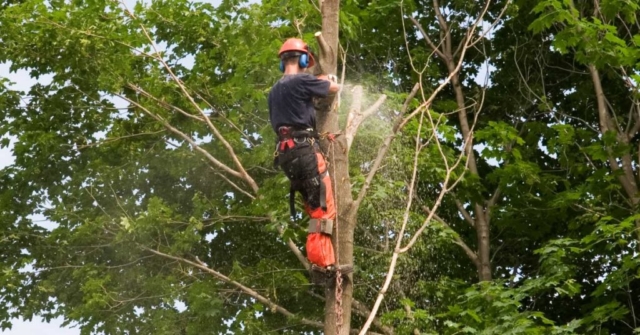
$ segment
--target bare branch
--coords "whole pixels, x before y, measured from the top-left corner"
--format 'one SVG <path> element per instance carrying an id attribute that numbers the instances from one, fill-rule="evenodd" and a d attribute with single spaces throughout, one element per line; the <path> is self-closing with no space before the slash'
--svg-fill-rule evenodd
<path id="1" fill-rule="evenodd" d="M 491 211 L 493 206 L 495 206 L 500 197 L 501 193 L 501 189 L 499 185 L 495 190 L 492 197 L 487 201 L 486 206 L 485 216 L 487 224 L 489 224 L 491 220 Z"/>
<path id="2" fill-rule="evenodd" d="M 364 335 L 370 326 L 373 318 L 377 312 L 395 273 L 395 269 L 398 257 L 402 253 L 407 251 L 412 247 L 424 230 L 425 230 L 435 211 L 440 205 L 444 196 L 449 190 L 447 187 L 452 172 L 462 160 L 466 149 L 459 157 L 457 161 L 451 169 L 447 168 L 441 191 L 434 203 L 430 213 L 425 221 L 405 247 L 401 247 L 405 228 L 408 220 L 407 213 L 411 204 L 411 194 L 414 180 L 412 176 L 409 199 L 402 228 L 397 236 L 396 247 L 391 258 L 391 263 L 384 282 L 375 301 L 372 311 L 359 334 Z M 446 59 L 449 70 L 449 74 L 445 80 L 432 92 L 429 98 L 399 124 L 398 128 L 394 127 L 394 136 L 396 129 L 404 126 L 412 117 L 421 112 L 424 114 L 425 108 L 431 122 L 433 135 L 435 135 L 435 125 L 431 119 L 428 109 L 435 98 L 444 87 L 459 73 L 470 39 L 467 39 L 457 63 L 453 66 L 453 59 Z M 439 7 L 438 0 L 433 0 L 435 9 L 442 29 L 446 32 L 445 55 L 451 55 L 451 37 Z M 466 129 L 467 131 L 463 134 L 464 142 L 470 147 L 471 142 L 472 130 Z M 454 184 L 460 181 L 464 175 L 463 171 Z M 434 139 L 440 150 L 440 144 L 436 135 Z M 364 186 L 358 198 L 359 201 L 363 196 L 362 192 L 365 191 Z M 471 159 L 467 159 L 464 164 L 469 164 Z M 443 155 L 443 161 L 447 162 L 446 156 Z M 471 32 L 475 29 L 475 25 L 470 28 Z M 414 162 L 414 175 L 417 168 Z M 418 153 L 416 149 L 416 163 Z M 471 158 L 472 151 L 470 151 L 469 158 Z M 422 117 L 419 125 L 422 126 Z M 417 134 L 420 135 L 420 127 Z M 442 150 L 440 152 L 442 156 Z"/>
<path id="3" fill-rule="evenodd" d="M 246 191 L 241 188 L 236 184 L 234 183 L 225 176 L 222 174 L 216 171 L 215 173 L 224 180 L 228 183 L 234 188 L 251 199 L 255 201 L 255 197 Z M 212 167 L 210 168 L 215 171 Z"/>
<path id="4" fill-rule="evenodd" d="M 157 98 L 139 87 L 129 83 L 128 87 L 132 89 L 146 97 L 156 102 L 162 106 L 166 109 L 170 111 L 176 111 L 182 114 L 187 117 L 194 119 L 201 122 L 204 122 L 204 119 L 195 115 L 189 113 L 176 106 L 170 104 Z"/>
<path id="5" fill-rule="evenodd" d="M 446 20 L 441 12 L 438 0 L 433 0 L 433 4 L 434 8 L 440 27 L 441 27 L 440 32 L 444 34 L 445 38 L 444 39 L 444 46 L 445 50 L 444 51 L 446 55 L 452 55 L 451 49 L 452 49 L 451 35 Z M 446 58 L 442 58 L 446 60 Z"/>
<path id="6" fill-rule="evenodd" d="M 294 314 L 263 296 L 251 288 L 245 286 L 238 282 L 233 280 L 219 272 L 207 266 L 204 262 L 200 261 L 197 257 L 195 262 L 188 259 L 167 254 L 144 246 L 143 249 L 162 257 L 178 261 L 192 266 L 206 272 L 223 281 L 239 289 L 246 294 L 254 298 L 267 306 L 272 310 L 282 314 L 288 317 L 294 317 Z M 324 327 L 322 322 L 305 319 L 304 318 L 300 320 L 303 324 L 320 328 Z"/>
<path id="7" fill-rule="evenodd" d="M 370 310 L 363 303 L 356 299 L 352 297 L 352 303 L 353 311 L 357 314 L 361 316 L 366 317 L 370 314 Z M 380 318 L 375 318 L 372 325 L 374 325 L 384 332 L 384 334 L 391 335 L 395 334 L 393 328 L 383 325 L 379 319 Z M 322 301 L 326 301 L 326 297 L 316 293 L 312 291 L 308 291 L 307 293 L 312 296 Z M 374 333 L 368 333 L 371 334 L 376 334 Z M 354 332 L 357 334 L 357 331 Z"/>
<path id="8" fill-rule="evenodd" d="M 410 16 L 409 17 L 409 18 L 412 22 L 419 30 L 420 31 L 429 47 L 441 58 L 444 59 L 445 57 L 441 50 L 433 43 L 426 32 L 422 26 L 414 17 Z"/>
<path id="9" fill-rule="evenodd" d="M 257 184 L 246 171 L 243 166 L 230 143 L 226 139 L 213 124 L 206 114 L 195 101 L 183 83 L 174 73 L 170 66 L 162 58 L 157 49 L 156 45 L 143 24 L 140 24 L 141 29 L 155 52 L 155 59 L 160 62 L 180 89 L 184 95 L 192 105 L 202 116 L 213 133 L 227 151 L 238 170 L 239 177 L 246 181 L 252 189 L 255 194 L 259 188 Z M 125 14 L 134 19 L 136 18 L 132 12 L 128 10 L 124 1 L 120 1 L 125 8 Z"/>
<path id="10" fill-rule="evenodd" d="M 371 311 L 361 302 L 354 298 L 352 301 L 352 305 L 354 308 L 355 312 L 361 316 L 366 317 L 370 315 Z M 390 335 L 394 334 L 394 329 L 387 326 L 383 325 L 379 318 L 375 318 L 373 321 L 373 325 L 375 325 L 375 326 L 386 334 Z"/>
<path id="11" fill-rule="evenodd" d="M 455 238 L 455 243 L 461 247 L 465 252 L 472 262 L 477 266 L 479 266 L 478 256 L 460 237 L 450 225 L 435 213 L 434 212 L 433 218 L 444 226 L 448 229 L 456 233 Z M 432 213 L 427 206 L 422 206 L 423 211 L 424 211 L 428 214 Z"/>
<path id="12" fill-rule="evenodd" d="M 469 45 L 469 46 L 473 46 L 479 42 L 484 39 L 484 38 L 499 22 L 506 12 L 507 9 L 511 3 L 511 0 L 508 0 L 504 6 L 503 7 L 501 11 L 494 21 L 486 30 L 482 32 L 480 36 Z M 490 2 L 490 0 L 484 10 L 485 13 L 488 8 Z M 483 15 L 479 17 L 481 18 L 485 15 L 483 13 Z M 456 53 L 456 55 L 458 51 L 457 49 Z"/>
<path id="13" fill-rule="evenodd" d="M 377 111 L 387 98 L 386 94 L 381 95 L 375 103 L 362 113 L 360 112 L 362 96 L 362 86 L 359 85 L 353 88 L 353 92 L 354 90 L 352 107 L 349 113 L 346 126 L 345 135 L 347 142 L 347 150 L 349 150 L 359 127 L 365 119 Z"/>
<path id="14" fill-rule="evenodd" d="M 372 167 L 359 194 L 357 199 L 353 202 L 353 210 L 357 211 L 367 192 L 369 187 L 387 152 L 391 144 L 397 133 L 401 130 L 400 125 L 402 117 L 408 108 L 410 101 L 414 98 L 418 91 L 420 86 L 417 82 L 406 99 L 402 109 L 394 126 L 392 132 L 384 141 L 380 149 Z"/>
<path id="15" fill-rule="evenodd" d="M 373 166 L 368 175 L 358 197 L 353 204 L 353 208 L 357 210 L 365 196 L 375 175 L 393 140 L 399 131 L 414 117 L 419 113 L 428 109 L 433 101 L 439 93 L 451 80 L 458 72 L 462 65 L 462 61 L 467 48 L 465 48 L 461 57 L 457 65 L 432 93 L 428 99 L 414 110 L 411 114 L 404 118 L 401 116 L 405 113 L 401 113 L 394 126 L 392 129 L 392 133 L 386 138 L 378 152 L 378 155 L 375 160 Z M 418 82 L 405 102 L 404 107 L 407 107 L 409 102 L 420 88 L 420 84 Z M 466 144 L 472 133 L 468 133 L 465 142 Z"/>
<path id="16" fill-rule="evenodd" d="M 454 199 L 456 205 L 461 215 L 462 215 L 466 222 L 467 222 L 473 227 L 475 227 L 475 222 L 473 218 L 471 216 L 469 212 L 465 209 L 463 204 L 456 198 L 457 199 Z"/>
<path id="17" fill-rule="evenodd" d="M 225 116 L 224 113 L 217 113 L 222 119 L 234 129 L 253 147 L 255 146 L 255 145 L 252 139 L 246 134 L 234 123 Z M 194 92 L 198 98 L 202 100 L 212 111 L 212 112 L 216 110 L 212 104 L 200 94 L 198 92 Z"/>
<path id="18" fill-rule="evenodd" d="M 290 239 L 287 239 L 287 244 L 290 249 L 298 259 L 305 268 L 307 270 L 309 270 L 311 266 L 309 262 L 305 256 L 302 253 L 295 243 Z M 282 227 L 278 227 L 278 231 L 282 236 L 284 231 Z"/>
<path id="19" fill-rule="evenodd" d="M 395 249 L 392 255 L 390 265 L 383 284 L 374 303 L 372 310 L 359 334 L 360 335 L 364 335 L 371 325 L 388 289 L 392 279 L 398 257 L 400 254 L 399 250 L 402 244 L 402 236 L 404 236 L 405 231 L 409 218 L 410 211 L 414 197 L 413 195 L 415 188 L 418 165 L 419 154 L 422 147 L 419 140 L 421 136 L 424 114 L 424 110 L 421 115 L 416 136 L 415 152 L 413 162 L 411 181 L 408 188 L 408 198 L 406 207 L 403 216 L 403 221 L 399 232 L 397 236 Z"/>
<path id="20" fill-rule="evenodd" d="M 153 118 L 159 122 L 168 130 L 172 132 L 187 141 L 191 145 L 193 149 L 199 152 L 207 158 L 214 166 L 223 170 L 231 175 L 235 177 L 242 178 L 242 174 L 232 169 L 223 163 L 219 161 L 208 152 L 202 148 L 189 136 L 171 125 L 170 123 L 160 116 L 152 112 L 143 106 L 139 103 L 123 95 L 118 94 L 118 96 L 133 105 L 137 107 Z"/>

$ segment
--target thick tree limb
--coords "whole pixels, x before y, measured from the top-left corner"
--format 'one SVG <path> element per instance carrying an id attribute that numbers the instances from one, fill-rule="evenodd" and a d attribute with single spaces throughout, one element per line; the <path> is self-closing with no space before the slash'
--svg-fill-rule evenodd
<path id="1" fill-rule="evenodd" d="M 622 136 L 618 133 L 611 119 L 606 105 L 604 92 L 598 71 L 595 65 L 589 65 L 595 92 L 601 131 L 603 135 L 608 131 L 616 132 L 619 138 Z M 638 189 L 633 171 L 631 165 L 631 159 L 627 153 L 622 159 L 623 165 L 623 174 L 619 175 L 618 179 L 625 190 L 629 198 L 635 205 L 640 201 L 636 195 L 638 193 Z M 609 149 L 609 162 L 614 172 L 620 168 L 615 156 L 614 158 L 611 154 Z M 638 228 L 640 228 L 640 224 L 638 224 Z"/>
<path id="2" fill-rule="evenodd" d="M 347 141 L 349 144 L 349 136 L 353 137 L 356 134 L 351 133 L 350 135 L 349 126 L 353 121 L 352 120 L 356 114 L 360 113 L 362 109 L 362 101 L 364 93 L 363 92 L 363 87 L 360 85 L 355 85 L 351 91 L 352 95 L 352 100 L 347 120 L 346 132 L 345 137 L 347 137 Z"/>
<path id="3" fill-rule="evenodd" d="M 288 317 L 294 317 L 295 314 L 282 307 L 250 288 L 245 286 L 238 282 L 233 280 L 219 272 L 209 267 L 203 262 L 196 258 L 195 262 L 182 257 L 179 257 L 164 253 L 147 247 L 143 247 L 145 250 L 162 257 L 178 261 L 192 266 L 208 273 L 220 280 L 234 286 L 246 294 L 254 298 L 269 307 L 270 309 L 275 311 Z M 324 326 L 322 322 L 310 320 L 304 318 L 299 321 L 303 324 L 315 327 L 321 328 Z"/>
<path id="4" fill-rule="evenodd" d="M 601 132 L 604 135 L 606 131 L 616 131 L 610 117 L 605 101 L 606 99 L 597 68 L 592 63 L 589 67 L 591 74 L 597 101 L 598 113 L 600 121 Z M 638 197 L 638 187 L 635 179 L 635 175 L 633 169 L 631 155 L 628 152 L 621 157 L 623 173 L 618 175 L 618 179 L 625 191 L 634 209 L 640 202 L 640 197 Z M 613 156 L 610 149 L 607 149 L 610 166 L 614 172 L 619 169 L 617 158 Z M 636 231 L 637 235 L 637 240 L 640 241 L 640 220 L 635 220 Z M 618 140 L 624 143 L 629 138 L 622 134 L 617 133 Z M 640 243 L 637 248 L 640 250 Z"/>

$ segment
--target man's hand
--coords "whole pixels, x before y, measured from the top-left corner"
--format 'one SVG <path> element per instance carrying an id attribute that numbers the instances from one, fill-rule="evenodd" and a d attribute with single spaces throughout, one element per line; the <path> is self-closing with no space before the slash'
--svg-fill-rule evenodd
<path id="1" fill-rule="evenodd" d="M 330 93 L 336 93 L 340 90 L 340 86 L 337 82 L 337 78 L 335 75 L 331 74 L 327 75 L 323 74 L 317 76 L 318 79 L 329 81 L 331 84 L 329 90 Z"/>

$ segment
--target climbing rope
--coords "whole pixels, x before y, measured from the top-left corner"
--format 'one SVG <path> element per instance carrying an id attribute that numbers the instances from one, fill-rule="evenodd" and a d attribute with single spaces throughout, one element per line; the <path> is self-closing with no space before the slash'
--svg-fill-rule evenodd
<path id="1" fill-rule="evenodd" d="M 336 241 L 336 277 L 335 300 L 336 328 L 336 335 L 340 335 L 343 323 L 343 319 L 342 296 L 343 292 L 342 285 L 343 280 L 340 268 L 339 254 L 340 256 L 339 247 L 339 233 L 338 210 L 338 203 L 337 190 L 333 190 L 336 215 L 335 221 Z M 331 161 L 333 182 L 335 188 L 337 186 L 335 168 L 335 147 L 333 138 L 330 138 Z"/>
<path id="2" fill-rule="evenodd" d="M 336 216 L 334 221 L 335 223 L 336 244 L 335 248 L 336 256 L 336 271 L 335 304 L 334 306 L 336 318 L 336 335 L 340 335 L 343 323 L 343 313 L 342 300 L 343 290 L 342 286 L 343 280 L 340 265 L 339 257 L 340 253 L 339 246 L 339 226 L 338 217 L 339 209 L 338 205 L 337 188 L 338 185 L 336 180 L 335 165 L 335 137 L 340 135 L 340 133 L 328 133 L 321 134 L 321 139 L 325 138 L 329 140 L 329 148 L 331 152 L 331 161 L 332 175 L 334 188 L 333 192 Z M 342 86 L 341 86 L 336 99 L 332 104 L 329 112 L 337 112 L 340 106 L 340 99 L 342 90 Z"/>

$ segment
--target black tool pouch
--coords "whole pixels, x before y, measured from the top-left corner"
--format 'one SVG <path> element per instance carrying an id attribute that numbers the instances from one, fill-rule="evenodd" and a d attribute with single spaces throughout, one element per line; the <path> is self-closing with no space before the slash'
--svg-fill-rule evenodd
<path id="1" fill-rule="evenodd" d="M 325 191 L 325 186 L 319 173 L 315 145 L 306 140 L 302 142 L 296 141 L 294 148 L 288 149 L 283 152 L 279 152 L 277 159 L 277 163 L 291 182 L 290 191 L 290 199 L 291 215 L 295 218 L 295 191 L 300 192 L 308 206 L 312 208 L 316 208 L 321 207 L 326 210 Z"/>

